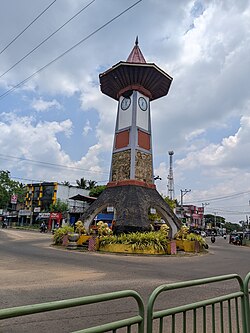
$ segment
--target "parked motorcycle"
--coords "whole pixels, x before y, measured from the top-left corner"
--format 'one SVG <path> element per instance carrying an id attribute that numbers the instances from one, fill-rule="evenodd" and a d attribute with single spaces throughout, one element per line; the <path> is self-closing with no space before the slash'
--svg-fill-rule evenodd
<path id="1" fill-rule="evenodd" d="M 47 227 L 45 223 L 44 224 L 42 223 L 40 227 L 40 232 L 42 233 L 46 233 L 48 231 Z"/>
<path id="2" fill-rule="evenodd" d="M 3 228 L 7 228 L 7 223 L 5 222 L 2 223 L 2 228 L 5 229 Z"/>

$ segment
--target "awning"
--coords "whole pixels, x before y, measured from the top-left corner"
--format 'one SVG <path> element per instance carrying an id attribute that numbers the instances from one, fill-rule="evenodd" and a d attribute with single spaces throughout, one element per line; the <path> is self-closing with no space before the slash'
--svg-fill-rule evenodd
<path id="1" fill-rule="evenodd" d="M 98 198 L 94 197 L 86 196 L 79 194 L 78 194 L 74 196 L 69 198 L 71 200 L 82 201 L 86 202 L 90 204 L 96 200 Z"/>

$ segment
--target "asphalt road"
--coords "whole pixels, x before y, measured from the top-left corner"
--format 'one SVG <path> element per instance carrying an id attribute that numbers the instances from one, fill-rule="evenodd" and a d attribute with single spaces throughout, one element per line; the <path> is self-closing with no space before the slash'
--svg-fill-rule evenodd
<path id="1" fill-rule="evenodd" d="M 217 238 L 215 244 L 211 244 L 208 238 L 209 249 L 208 253 L 200 255 L 174 256 L 142 256 L 122 255 L 69 251 L 51 246 L 52 240 L 52 235 L 8 229 L 0 231 L 0 308 L 4 308 L 52 301 L 128 289 L 137 290 L 146 302 L 151 292 L 158 286 L 162 284 L 226 274 L 236 273 L 243 277 L 250 271 L 250 247 L 243 247 L 231 245 L 221 237 Z M 126 300 L 75 308 L 0 321 L 0 332 L 5 333 L 54 332 L 68 332 L 95 325 L 100 322 L 120 319 L 135 313 L 135 304 L 126 298 Z M 201 300 L 211 296 L 215 296 L 235 290 L 236 284 L 228 283 L 218 284 L 174 291 L 160 298 L 157 307 L 162 308 L 175 306 L 192 301 Z"/>

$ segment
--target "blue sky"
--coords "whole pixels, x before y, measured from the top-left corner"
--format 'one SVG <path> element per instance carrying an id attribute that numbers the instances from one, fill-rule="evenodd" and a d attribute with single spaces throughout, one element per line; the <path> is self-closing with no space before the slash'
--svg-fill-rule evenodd
<path id="1" fill-rule="evenodd" d="M 155 183 L 160 193 L 167 194 L 167 178 L 169 166 L 168 150 L 174 150 L 174 177 L 176 198 L 180 200 L 180 189 L 192 189 L 184 198 L 184 203 L 202 204 L 207 201 L 206 212 L 224 216 L 229 221 L 235 222 L 246 219 L 246 215 L 250 215 L 250 153 L 249 131 L 250 127 L 250 56 L 250 2 L 245 0 L 204 0 L 196 1 L 180 0 L 176 1 L 142 0 L 131 9 L 84 41 L 80 45 L 0 100 L 0 169 L 9 170 L 12 177 L 24 182 L 38 181 L 68 181 L 73 184 L 82 177 L 104 184 L 108 181 L 115 124 L 117 103 L 101 93 L 99 87 L 99 74 L 122 60 L 126 60 L 138 34 L 140 48 L 147 61 L 155 63 L 174 78 L 169 95 L 151 103 L 153 137 L 154 173 L 163 179 Z M 87 5 L 90 5 L 20 63 L 0 78 L 0 96 L 104 25 L 110 20 L 136 2 L 131 0 L 94 0 L 58 0 L 18 38 L 0 54 L 0 76 L 51 34 Z M 0 52 L 53 1 L 12 0 L 2 4 L 0 15 L 0 27 L 1 31 Z"/>

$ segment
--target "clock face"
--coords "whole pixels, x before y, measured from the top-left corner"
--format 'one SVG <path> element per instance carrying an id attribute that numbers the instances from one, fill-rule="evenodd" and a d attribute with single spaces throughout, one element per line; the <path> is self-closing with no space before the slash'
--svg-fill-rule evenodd
<path id="1" fill-rule="evenodd" d="M 131 98 L 129 97 L 124 97 L 121 102 L 121 109 L 123 110 L 127 110 L 129 107 L 131 103 Z"/>
<path id="2" fill-rule="evenodd" d="M 139 106 L 142 111 L 146 111 L 148 107 L 148 104 L 145 98 L 144 97 L 140 97 L 138 100 L 138 104 Z"/>

